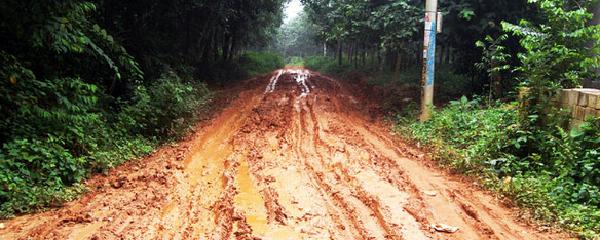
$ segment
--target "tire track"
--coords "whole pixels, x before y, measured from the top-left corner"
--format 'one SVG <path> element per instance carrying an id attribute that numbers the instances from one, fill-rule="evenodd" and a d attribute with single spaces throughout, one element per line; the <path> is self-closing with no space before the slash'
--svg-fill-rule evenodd
<path id="1" fill-rule="evenodd" d="M 423 164 L 417 150 L 408 148 L 391 137 L 387 130 L 370 117 L 372 103 L 366 102 L 368 98 L 356 98 L 346 83 L 304 69 L 281 69 L 268 76 L 252 79 L 240 86 L 238 98 L 217 116 L 177 146 L 167 147 L 142 160 L 127 163 L 104 176 L 97 176 L 87 181 L 90 192 L 78 200 L 48 212 L 23 216 L 4 222 L 4 229 L 0 229 L 0 239 L 291 239 L 565 239 L 568 235 L 536 231 L 516 219 L 512 210 L 504 208 L 493 197 L 443 172 Z M 449 234 L 432 231 L 429 225 L 441 223 L 459 227 L 459 232 Z"/>

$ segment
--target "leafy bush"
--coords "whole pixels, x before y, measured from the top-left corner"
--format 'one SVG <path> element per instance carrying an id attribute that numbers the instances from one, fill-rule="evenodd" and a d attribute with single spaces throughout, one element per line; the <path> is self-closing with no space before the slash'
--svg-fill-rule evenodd
<path id="1" fill-rule="evenodd" d="M 433 146 L 444 145 L 448 145 L 452 147 L 444 154 L 452 158 L 448 163 L 456 169 L 464 171 L 481 171 L 484 166 L 488 165 L 490 159 L 510 158 L 512 157 L 504 153 L 510 143 L 508 131 L 515 129 L 517 117 L 516 110 L 509 106 L 485 109 L 480 109 L 480 103 L 478 100 L 468 101 L 465 96 L 458 101 L 453 101 L 445 108 L 433 114 L 431 119 L 425 123 L 414 122 L 405 129 L 418 141 L 424 144 L 433 144 Z"/>
<path id="2" fill-rule="evenodd" d="M 211 83 L 222 85 L 228 82 L 246 79 L 254 76 L 268 73 L 274 70 L 279 69 L 284 67 L 284 60 L 280 55 L 268 52 L 252 52 L 247 52 L 240 56 L 238 61 L 230 61 L 220 60 L 203 64 L 197 65 L 195 71 L 196 78 Z"/>
<path id="3" fill-rule="evenodd" d="M 321 56 L 310 56 L 305 59 L 305 67 L 309 69 L 327 74 L 332 74 L 330 75 L 338 76 L 353 69 L 352 65 L 344 61 L 340 66 L 335 59 L 329 57 Z"/>
<path id="4" fill-rule="evenodd" d="M 141 124 L 146 131 L 146 136 L 156 136 L 163 137 L 163 140 L 181 135 L 182 131 L 186 126 L 186 121 L 195 121 L 199 115 L 200 111 L 210 102 L 212 95 L 204 83 L 184 83 L 179 76 L 173 72 L 170 71 L 165 73 L 157 80 L 150 85 L 147 90 L 143 88 L 139 88 L 136 92 L 136 96 L 139 100 L 134 106 L 126 109 L 127 114 L 137 111 L 144 110 L 132 115 L 137 115 L 135 122 Z"/>
<path id="5" fill-rule="evenodd" d="M 0 112 L 0 133 L 2 137 L 0 152 L 0 217 L 10 216 L 14 213 L 30 211 L 71 199 L 84 189 L 79 183 L 90 173 L 106 170 L 134 157 L 149 153 L 156 144 L 155 136 L 164 141 L 179 136 L 184 132 L 189 121 L 197 118 L 200 112 L 211 99 L 211 94 L 204 84 L 183 82 L 174 72 L 167 72 L 147 88 L 142 85 L 138 86 L 131 101 L 118 103 L 121 110 L 115 113 L 103 108 L 98 99 L 110 99 L 96 85 L 87 83 L 78 78 L 62 78 L 39 80 L 27 69 L 14 62 L 10 62 L 10 56 L 3 59 L 5 64 L 0 70 L 0 79 L 13 79 L 9 81 L 0 81 L 0 105 L 3 111 Z"/>
<path id="6" fill-rule="evenodd" d="M 481 175 L 488 186 L 513 199 L 520 205 L 530 208 L 535 217 L 559 223 L 578 232 L 584 237 L 595 236 L 600 230 L 600 126 L 600 118 L 590 119 L 582 126 L 569 132 L 557 126 L 555 131 L 544 131 L 530 132 L 520 121 L 519 111 L 514 104 L 498 104 L 483 108 L 479 100 L 468 101 L 464 96 L 460 101 L 452 102 L 446 107 L 433 113 L 430 120 L 422 123 L 408 120 L 402 116 L 398 117 L 398 128 L 419 143 L 432 147 L 436 158 L 453 169 L 459 171 Z"/>
<path id="7" fill-rule="evenodd" d="M 197 78 L 210 83 L 215 84 L 224 84 L 224 83 L 247 78 L 249 76 L 249 72 L 242 67 L 239 63 L 230 61 L 221 61 L 217 61 L 205 64 L 199 65 L 196 71 Z"/>
<path id="8" fill-rule="evenodd" d="M 302 57 L 295 56 L 288 58 L 286 62 L 288 63 L 285 65 L 290 66 L 303 67 L 304 65 L 304 59 Z"/>
<path id="9" fill-rule="evenodd" d="M 281 68 L 285 66 L 284 60 L 279 54 L 267 52 L 256 52 L 250 51 L 240 56 L 239 62 L 242 69 L 243 69 L 247 72 L 247 76 L 253 76 L 268 73 L 274 70 Z"/>
<path id="10" fill-rule="evenodd" d="M 552 100 L 560 88 L 573 88 L 581 85 L 582 79 L 595 79 L 598 73 L 594 70 L 600 67 L 600 44 L 600 25 L 590 25 L 589 22 L 593 16 L 592 11 L 588 11 L 595 1 L 574 2 L 558 0 L 529 1 L 535 4 L 543 14 L 544 18 L 540 24 L 523 19 L 517 25 L 505 22 L 502 23 L 503 30 L 521 38 L 520 44 L 526 52 L 519 54 L 520 65 L 511 70 L 521 73 L 522 84 L 530 89 L 526 97 L 529 104 L 522 109 L 524 119 L 530 118 L 529 116 L 556 115 L 557 108 L 552 104 Z M 537 121 L 524 120 L 523 123 L 528 122 L 531 128 L 546 128 L 548 118 L 537 117 Z"/>
<path id="11" fill-rule="evenodd" d="M 333 58 L 322 56 L 310 56 L 305 59 L 305 67 L 312 70 L 336 76 L 345 79 L 351 76 L 355 76 L 358 74 L 366 78 L 368 84 L 387 88 L 412 87 L 419 86 L 420 82 L 422 69 L 418 67 L 411 67 L 404 69 L 399 73 L 389 70 L 382 70 L 376 65 L 371 65 L 363 66 L 357 69 L 352 65 L 346 62 L 341 65 Z M 449 65 L 442 65 L 437 67 L 436 76 L 436 101 L 443 102 L 458 98 L 466 92 L 472 92 L 479 89 L 473 89 L 472 83 L 469 77 L 455 72 Z M 403 98 L 396 96 L 396 104 Z"/>
<path id="12" fill-rule="evenodd" d="M 99 148 L 97 139 L 106 133 L 102 117 L 95 109 L 98 93 L 95 85 L 85 83 L 78 79 L 56 79 L 40 81 L 29 75 L 30 79 L 18 78 L 14 84 L 3 82 L 0 88 L 3 93 L 1 100 L 6 111 L 2 111 L 2 121 L 0 125 L 5 141 L 0 152 L 0 195 L 2 215 L 15 211 L 27 211 L 36 206 L 48 204 L 55 193 L 63 191 L 65 186 L 80 182 L 87 172 L 85 169 L 88 163 L 86 156 Z"/>
<path id="13" fill-rule="evenodd" d="M 275 14 L 283 2 L 276 2 L 238 11 L 237 17 L 228 16 L 210 29 L 235 30 L 236 41 L 219 41 L 205 34 L 193 34 L 196 38 L 182 38 L 164 31 L 177 32 L 182 19 L 172 16 L 197 12 L 211 12 L 204 20 L 213 19 L 220 14 L 213 11 L 220 3 L 199 6 L 172 14 L 147 11 L 145 4 L 127 3 L 111 8 L 102 2 L 70 0 L 49 1 L 10 0 L 0 3 L 0 146 L 0 218 L 55 205 L 75 197 L 84 189 L 80 181 L 91 174 L 107 170 L 127 160 L 150 152 L 157 144 L 173 140 L 188 129 L 189 123 L 201 116 L 213 94 L 199 80 L 227 81 L 266 72 L 283 66 L 283 60 L 275 54 L 249 52 L 236 61 L 242 50 L 267 38 L 265 29 L 280 18 Z M 147 13 L 142 25 L 118 20 L 125 16 L 143 12 Z M 207 33 L 212 31 L 197 28 L 196 33 Z M 230 20 L 243 18 L 256 21 L 234 21 Z M 124 36 L 132 34 L 144 37 L 131 38 Z M 225 8 L 232 11 L 238 8 L 231 7 Z M 129 54 L 129 50 L 135 53 L 135 57 Z M 135 34 L 139 32 L 158 34 Z"/>

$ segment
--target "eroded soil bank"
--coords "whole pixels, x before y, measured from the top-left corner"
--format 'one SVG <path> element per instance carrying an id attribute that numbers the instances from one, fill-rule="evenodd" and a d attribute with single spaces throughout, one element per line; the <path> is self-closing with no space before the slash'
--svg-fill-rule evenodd
<path id="1" fill-rule="evenodd" d="M 146 159 L 130 162 L 112 171 L 106 176 L 97 176 L 86 182 L 91 190 L 79 200 L 43 213 L 21 216 L 5 222 L 0 232 L 0 239 L 408 239 L 563 239 L 567 235 L 557 234 L 520 222 L 513 211 L 506 208 L 496 199 L 465 182 L 427 165 L 419 152 L 397 142 L 381 124 L 366 118 L 370 104 L 350 91 L 344 82 L 301 69 L 278 70 L 271 77 L 249 80 L 232 103 L 208 123 L 198 127 L 198 131 L 175 147 L 166 147 Z M 437 231 L 431 225 L 442 224 L 459 228 L 454 234 Z"/>

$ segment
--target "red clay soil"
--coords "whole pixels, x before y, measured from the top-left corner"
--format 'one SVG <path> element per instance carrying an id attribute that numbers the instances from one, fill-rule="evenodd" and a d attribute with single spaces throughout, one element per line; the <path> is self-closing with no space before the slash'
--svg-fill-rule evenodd
<path id="1" fill-rule="evenodd" d="M 569 236 L 524 223 L 513 210 L 506 207 L 497 199 L 468 182 L 430 166 L 418 151 L 407 147 L 392 136 L 383 124 L 365 117 L 372 105 L 351 92 L 346 83 L 304 70 L 278 70 L 271 77 L 254 79 L 242 85 L 246 89 L 237 91 L 237 97 L 220 113 L 211 120 L 199 126 L 196 132 L 176 146 L 165 147 L 145 159 L 130 162 L 113 170 L 106 176 L 95 176 L 86 182 L 90 191 L 81 198 L 62 207 L 41 213 L 20 216 L 5 222 L 0 232 L 0 239 L 411 239 L 563 239 Z M 459 229 L 453 233 L 443 232 L 441 224 Z"/>

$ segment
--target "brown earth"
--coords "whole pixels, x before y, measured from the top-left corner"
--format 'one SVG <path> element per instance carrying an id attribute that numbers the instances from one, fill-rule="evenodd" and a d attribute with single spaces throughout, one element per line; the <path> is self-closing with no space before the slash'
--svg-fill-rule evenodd
<path id="1" fill-rule="evenodd" d="M 90 191 L 81 198 L 62 207 L 41 213 L 21 216 L 5 222 L 0 232 L 0 239 L 529 239 L 563 239 L 569 236 L 526 223 L 518 217 L 516 211 L 508 208 L 490 194 L 478 189 L 472 182 L 437 169 L 419 151 L 408 147 L 390 134 L 385 125 L 368 117 L 373 105 L 345 83 L 311 72 L 300 70 L 280 70 L 271 77 L 250 80 L 241 86 L 247 89 L 233 91 L 237 97 L 223 111 L 210 121 L 199 125 L 197 131 L 176 146 L 165 147 L 145 159 L 130 162 L 115 169 L 105 176 L 96 176 L 86 181 Z M 437 223 L 459 228 L 455 233 L 445 233 L 433 228 Z"/>

